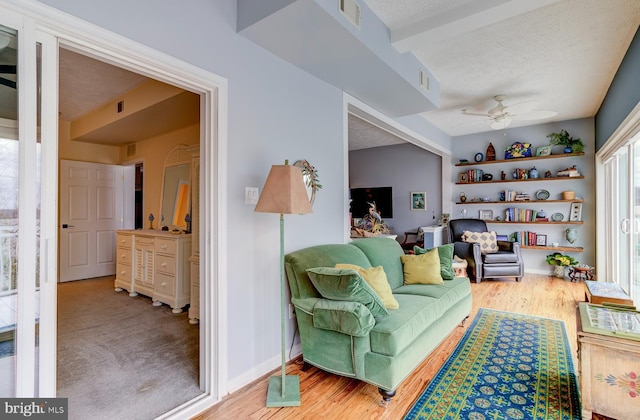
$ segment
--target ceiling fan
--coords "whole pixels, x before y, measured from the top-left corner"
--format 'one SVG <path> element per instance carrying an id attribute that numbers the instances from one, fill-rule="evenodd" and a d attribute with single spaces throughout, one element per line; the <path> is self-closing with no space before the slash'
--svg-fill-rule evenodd
<path id="1" fill-rule="evenodd" d="M 507 95 L 496 95 L 493 99 L 499 104 L 488 110 L 487 113 L 478 113 L 470 112 L 466 109 L 462 109 L 462 113 L 467 115 L 487 117 L 491 121 L 491 128 L 495 130 L 503 129 L 510 125 L 513 120 L 535 120 L 549 118 L 557 115 L 557 112 L 551 111 L 534 110 L 539 106 L 539 102 L 533 101 L 524 102 L 509 106 L 503 104 Z"/>

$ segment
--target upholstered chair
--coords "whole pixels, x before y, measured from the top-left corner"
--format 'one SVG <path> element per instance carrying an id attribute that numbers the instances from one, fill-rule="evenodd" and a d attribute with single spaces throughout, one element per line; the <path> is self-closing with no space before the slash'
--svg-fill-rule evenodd
<path id="1" fill-rule="evenodd" d="M 525 272 L 519 243 L 504 241 L 498 241 L 488 229 L 485 221 L 477 219 L 454 219 L 449 221 L 449 230 L 450 242 L 454 244 L 454 254 L 467 260 L 469 277 L 479 283 L 482 279 L 504 277 L 515 277 L 516 281 L 520 281 Z M 473 233 L 465 236 L 465 232 Z"/>

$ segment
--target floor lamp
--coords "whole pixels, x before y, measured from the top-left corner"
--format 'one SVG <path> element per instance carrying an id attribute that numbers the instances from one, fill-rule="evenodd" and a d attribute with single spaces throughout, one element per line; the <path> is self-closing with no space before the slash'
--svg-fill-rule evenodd
<path id="1" fill-rule="evenodd" d="M 284 214 L 304 214 L 312 212 L 312 207 L 304 184 L 302 170 L 298 167 L 288 165 L 286 160 L 285 165 L 273 165 L 264 186 L 255 210 L 256 212 L 275 213 L 280 215 L 280 282 L 281 304 L 281 376 L 270 377 L 269 381 L 266 407 L 300 406 L 300 390 L 299 377 L 295 375 L 286 376 L 285 357 L 286 346 L 285 339 L 285 325 L 286 313 L 285 290 L 284 257 Z"/>

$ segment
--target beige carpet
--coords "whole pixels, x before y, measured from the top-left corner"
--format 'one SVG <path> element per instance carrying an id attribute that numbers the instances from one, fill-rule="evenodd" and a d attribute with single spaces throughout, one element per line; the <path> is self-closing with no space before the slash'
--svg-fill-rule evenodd
<path id="1" fill-rule="evenodd" d="M 189 324 L 186 310 L 180 314 L 173 314 L 168 306 L 153 307 L 149 297 L 131 297 L 125 292 L 114 292 L 113 277 L 101 278 L 58 284 L 58 360 L 57 396 L 69 398 L 69 420 L 98 419 L 152 419 L 201 394 L 198 384 L 198 325 Z"/>

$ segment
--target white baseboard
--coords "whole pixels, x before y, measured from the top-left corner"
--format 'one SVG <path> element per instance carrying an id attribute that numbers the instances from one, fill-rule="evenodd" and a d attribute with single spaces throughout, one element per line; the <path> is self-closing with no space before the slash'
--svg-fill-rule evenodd
<path id="1" fill-rule="evenodd" d="M 228 388 L 230 394 L 249 384 L 257 379 L 279 367 L 281 363 L 281 355 L 278 354 L 249 370 L 234 378 L 230 378 L 227 384 Z M 291 356 L 290 360 L 297 358 L 302 352 L 300 343 L 295 343 L 291 351 Z M 287 351 L 287 357 L 289 354 L 288 349 Z"/>
<path id="2" fill-rule="evenodd" d="M 551 276 L 553 275 L 553 271 L 551 270 L 531 269 L 525 269 L 524 271 L 526 275 L 527 273 L 534 274 L 538 274 Z"/>

